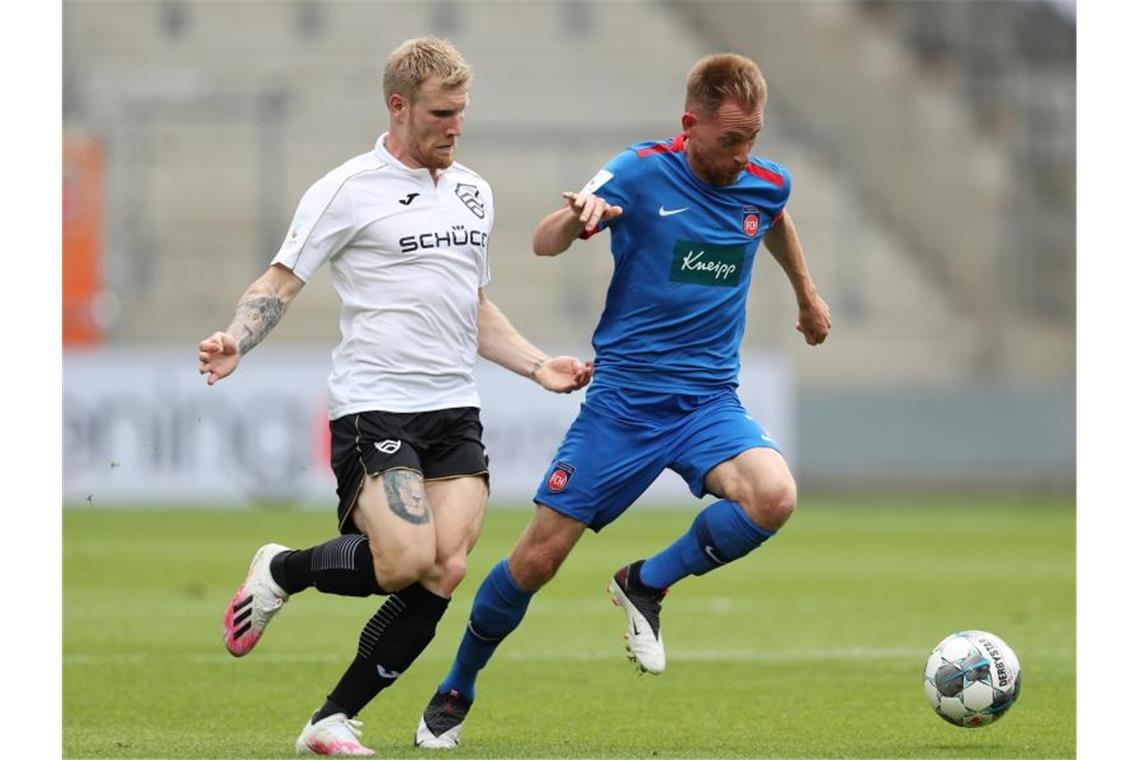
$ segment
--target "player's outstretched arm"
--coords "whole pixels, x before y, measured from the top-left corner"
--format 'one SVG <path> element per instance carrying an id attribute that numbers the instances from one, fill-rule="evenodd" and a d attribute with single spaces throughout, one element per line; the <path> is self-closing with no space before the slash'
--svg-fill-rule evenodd
<path id="1" fill-rule="evenodd" d="M 225 330 L 216 332 L 198 344 L 199 373 L 207 375 L 207 383 L 211 385 L 233 373 L 242 356 L 258 344 L 279 322 L 288 305 L 305 284 L 288 268 L 275 263 L 260 277 L 252 283 L 238 301 L 233 321 Z"/>
<path id="2" fill-rule="evenodd" d="M 604 199 L 588 193 L 562 192 L 562 197 L 567 200 L 567 205 L 544 218 L 535 229 L 532 245 L 535 254 L 541 256 L 555 256 L 567 250 L 574 240 L 584 235 L 588 237 L 596 232 L 600 222 L 614 219 L 622 214 L 622 207 L 612 206 Z"/>
<path id="3" fill-rule="evenodd" d="M 790 214 L 785 210 L 776 224 L 769 229 L 764 238 L 765 245 L 785 272 L 794 290 L 800 314 L 795 328 L 804 335 L 807 344 L 814 346 L 823 343 L 832 327 L 829 307 L 819 295 L 808 270 L 803 250 Z"/>
<path id="4" fill-rule="evenodd" d="M 500 309 L 485 296 L 480 288 L 477 322 L 478 330 L 478 352 L 480 356 L 518 374 L 531 378 L 546 389 L 555 392 L 570 393 L 587 385 L 594 374 L 592 361 L 584 362 L 572 356 L 549 357 L 524 338 L 513 326 Z"/>

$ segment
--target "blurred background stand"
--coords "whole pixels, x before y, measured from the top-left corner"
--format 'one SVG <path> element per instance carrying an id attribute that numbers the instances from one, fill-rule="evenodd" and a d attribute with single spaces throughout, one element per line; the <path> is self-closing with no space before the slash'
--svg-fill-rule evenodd
<path id="1" fill-rule="evenodd" d="M 1073 491 L 1075 477 L 1075 14 L 1072 2 L 632 2 L 200 3 L 167 0 L 153 3 L 69 2 L 64 3 L 64 492 L 83 491 L 75 461 L 123 462 L 173 436 L 171 414 L 149 428 L 127 420 L 119 436 L 77 438 L 100 401 L 72 357 L 93 368 L 124 350 L 159 374 L 177 369 L 195 383 L 194 346 L 201 337 L 227 324 L 239 293 L 269 264 L 304 189 L 347 158 L 368 151 L 388 123 L 379 82 L 385 55 L 405 38 L 433 32 L 453 39 L 475 69 L 459 160 L 489 179 L 497 194 L 490 295 L 534 342 L 587 353 L 611 268 L 605 234 L 552 261 L 530 255 L 530 236 L 536 222 L 626 145 L 679 132 L 684 76 L 698 56 L 728 48 L 755 58 L 767 76 L 771 96 L 756 153 L 788 165 L 794 181 L 791 204 L 814 277 L 833 310 L 835 329 L 824 348 L 808 348 L 794 329 L 796 307 L 782 270 L 763 253 L 754 274 L 744 359 L 782 367 L 770 382 L 784 401 L 767 414 L 788 440 L 802 488 L 846 492 L 891 489 Z M 238 374 L 307 356 L 298 372 L 312 393 L 296 433 L 321 451 L 309 412 L 320 415 L 328 353 L 338 340 L 336 300 L 326 267 L 314 278 L 275 333 Z M 487 398 L 517 390 L 520 380 L 482 366 L 480 383 Z M 506 434 L 493 441 L 492 461 L 505 470 L 521 466 L 519 449 Z M 209 398 L 241 415 L 236 377 L 210 390 Z"/>

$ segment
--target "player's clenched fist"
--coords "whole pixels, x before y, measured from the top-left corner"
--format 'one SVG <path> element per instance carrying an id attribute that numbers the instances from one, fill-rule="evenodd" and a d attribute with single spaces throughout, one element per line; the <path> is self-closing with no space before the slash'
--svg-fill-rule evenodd
<path id="1" fill-rule="evenodd" d="M 831 318 L 829 306 L 822 299 L 817 296 L 800 308 L 799 320 L 795 328 L 805 336 L 806 342 L 811 346 L 822 344 L 831 330 Z"/>
<path id="2" fill-rule="evenodd" d="M 240 360 L 239 346 L 233 336 L 220 330 L 198 344 L 199 373 L 207 375 L 207 384 L 212 385 L 218 380 L 226 377 L 235 370 Z"/>

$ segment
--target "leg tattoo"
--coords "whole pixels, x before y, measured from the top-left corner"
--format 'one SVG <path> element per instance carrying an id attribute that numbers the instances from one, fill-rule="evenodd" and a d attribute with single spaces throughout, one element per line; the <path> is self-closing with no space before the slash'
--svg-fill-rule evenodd
<path id="1" fill-rule="evenodd" d="M 430 522 L 431 516 L 422 477 L 419 473 L 403 470 L 391 470 L 383 474 L 385 491 L 391 511 L 406 521 L 416 525 Z"/>

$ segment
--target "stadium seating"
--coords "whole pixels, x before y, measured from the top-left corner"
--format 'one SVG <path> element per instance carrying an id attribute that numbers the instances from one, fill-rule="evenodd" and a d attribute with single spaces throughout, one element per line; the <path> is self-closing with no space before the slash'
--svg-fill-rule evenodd
<path id="1" fill-rule="evenodd" d="M 746 346 L 786 350 L 807 387 L 873 387 L 885 381 L 934 386 L 969 378 L 1069 378 L 1073 353 L 1071 320 L 1051 322 L 1003 303 L 1004 286 L 1017 277 L 1003 210 L 1020 188 L 999 144 L 983 136 L 951 88 L 917 77 L 904 38 L 835 4 L 554 3 L 65 3 L 65 126 L 99 134 L 110 146 L 107 274 L 122 306 L 111 336 L 118 342 L 188 342 L 227 320 L 243 286 L 264 268 L 281 240 L 298 197 L 312 181 L 347 157 L 367 150 L 387 122 L 379 90 L 383 56 L 404 38 L 432 31 L 453 38 L 477 70 L 460 157 L 497 189 L 491 296 L 536 341 L 584 346 L 600 310 L 610 264 L 603 235 L 555 262 L 529 255 L 533 224 L 558 203 L 558 191 L 577 188 L 618 148 L 636 140 L 668 137 L 678 129 L 683 75 L 698 55 L 728 46 L 755 56 L 768 75 L 772 96 L 759 152 L 790 166 L 795 184 L 792 206 L 816 279 L 832 307 L 838 327 L 827 352 L 805 352 L 794 325 L 795 306 L 779 268 L 767 257 L 756 271 Z M 335 297 L 323 270 L 278 330 L 277 343 L 331 343 L 337 338 Z M 805 47 L 829 51 L 825 56 L 795 55 Z"/>

